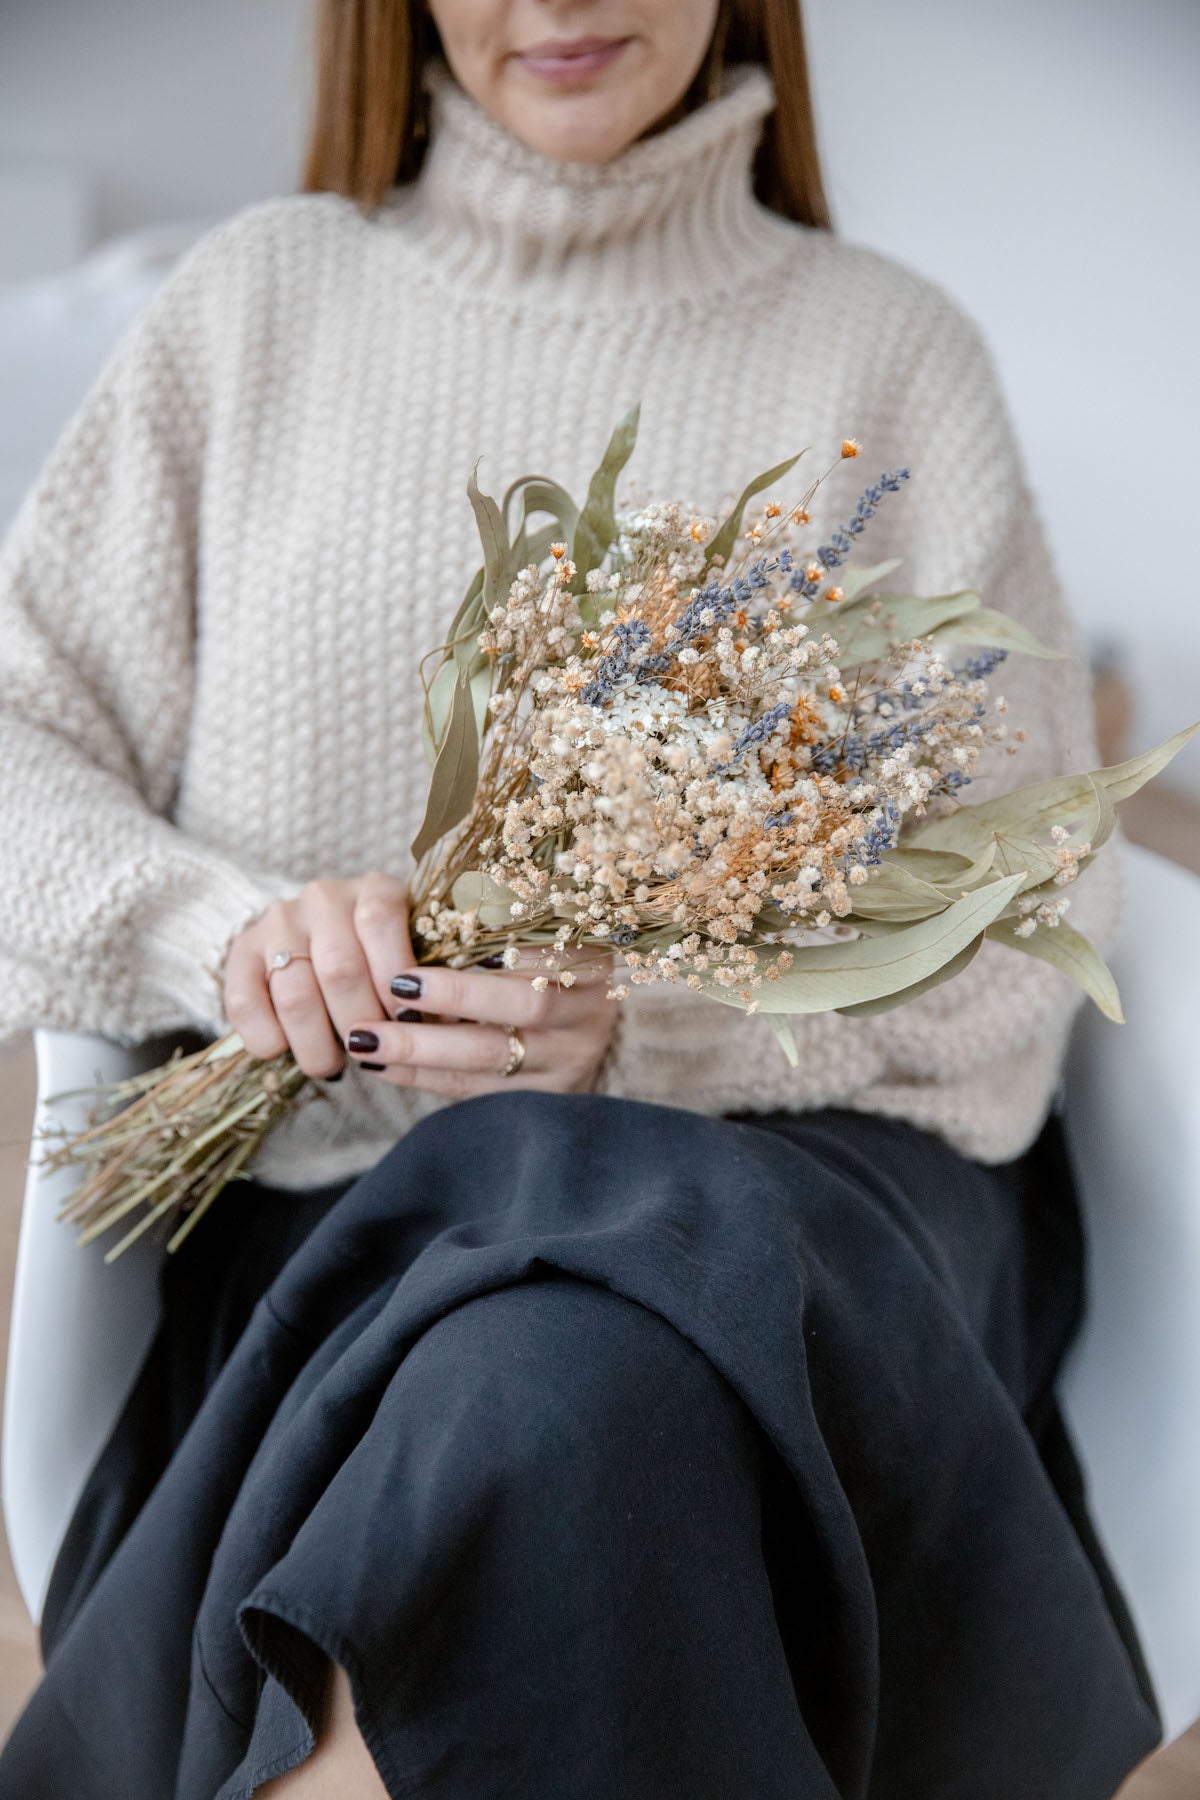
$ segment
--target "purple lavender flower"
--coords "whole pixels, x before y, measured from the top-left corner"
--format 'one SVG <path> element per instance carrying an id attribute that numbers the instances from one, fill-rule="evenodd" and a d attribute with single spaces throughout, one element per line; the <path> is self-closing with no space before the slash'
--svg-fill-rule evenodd
<path id="1" fill-rule="evenodd" d="M 1008 653 L 1005 649 L 992 647 L 967 659 L 960 669 L 955 671 L 958 676 L 974 679 L 984 679 L 991 675 L 997 667 L 1007 659 Z"/>
<path id="2" fill-rule="evenodd" d="M 784 700 L 769 708 L 756 721 L 742 728 L 735 740 L 728 761 L 710 766 L 710 774 L 728 772 L 751 745 L 764 741 L 791 710 L 791 701 Z"/>
<path id="3" fill-rule="evenodd" d="M 877 482 L 868 487 L 859 498 L 854 514 L 841 531 L 834 533 L 829 543 L 819 547 L 816 553 L 817 559 L 828 569 L 840 566 L 853 547 L 853 539 L 865 531 L 866 523 L 874 514 L 885 492 L 896 492 L 903 481 L 909 478 L 910 470 L 904 468 L 884 473 Z"/>

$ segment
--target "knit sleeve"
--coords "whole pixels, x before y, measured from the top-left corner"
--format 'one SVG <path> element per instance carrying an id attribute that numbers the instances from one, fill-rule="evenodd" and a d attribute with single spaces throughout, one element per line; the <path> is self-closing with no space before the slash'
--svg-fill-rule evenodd
<path id="1" fill-rule="evenodd" d="M 189 1024 L 218 1031 L 228 1025 L 213 976 L 233 935 L 278 895 L 298 889 L 276 873 L 246 869 L 172 824 L 170 814 L 188 734 L 193 674 L 199 511 L 209 415 L 211 361 L 237 256 L 237 218 L 215 228 L 188 252 L 125 333 L 55 444 L 0 548 L 0 1042 L 36 1025 L 100 1032 L 123 1042 Z"/>
<path id="2" fill-rule="evenodd" d="M 1051 661 L 1013 653 L 991 678 L 990 687 L 1007 701 L 1006 723 L 1023 738 L 1013 756 L 989 751 L 964 799 L 969 803 L 1061 773 L 1086 770 L 1097 765 L 1090 679 L 1079 631 L 1068 610 L 991 353 L 974 321 L 945 297 L 932 310 L 905 411 L 921 428 L 912 450 L 910 491 L 901 498 L 915 515 L 905 547 L 905 590 L 933 593 L 976 587 L 985 604 L 1018 620 L 1061 657 Z M 994 1072 L 1022 1087 L 1027 1140 L 1051 1099 L 1070 1024 L 1083 999 L 1080 988 L 1049 965 L 988 940 L 966 972 L 924 997 L 873 1022 L 883 1040 L 898 1110 L 920 1113 L 919 1092 L 944 1084 L 943 1100 Z M 1067 919 L 1102 951 L 1113 939 L 1120 908 L 1120 856 L 1112 841 L 1064 892 L 1071 901 Z M 988 1137 L 988 1115 L 956 1121 L 955 1135 L 985 1161 L 1016 1151 Z M 906 435 L 903 415 L 896 423 L 898 441 Z"/>

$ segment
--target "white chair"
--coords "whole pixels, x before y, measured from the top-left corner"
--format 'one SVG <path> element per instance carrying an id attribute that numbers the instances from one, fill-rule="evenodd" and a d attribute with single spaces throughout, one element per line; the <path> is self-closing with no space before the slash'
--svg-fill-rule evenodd
<path id="1" fill-rule="evenodd" d="M 1061 1403 L 1090 1487 L 1092 1517 L 1135 1617 L 1170 1739 L 1186 1730 L 1200 1713 L 1200 1098 L 1195 1051 L 1200 985 L 1190 948 L 1200 936 L 1200 880 L 1153 854 L 1127 846 L 1127 923 L 1113 959 L 1129 1023 L 1120 1029 L 1086 1008 L 1074 1039 L 1065 1083 L 1067 1123 L 1080 1175 L 1089 1239 L 1090 1311 L 1061 1381 Z M 17 1268 L 4 1421 L 3 1460 L 5 1518 L 17 1577 L 31 1615 L 39 1617 L 54 1556 L 81 1488 L 131 1386 L 156 1321 L 158 1251 L 144 1241 L 108 1267 L 97 1244 L 82 1253 L 54 1213 L 72 1184 L 69 1172 L 49 1177 L 32 1167 L 28 1181 Z M 37 1037 L 40 1124 L 47 1116 L 46 1097 L 160 1059 L 162 1045 L 127 1052 L 102 1039 L 40 1031 Z M 53 1109 L 61 1122 L 81 1121 L 86 1102 L 74 1100 Z"/>
<path id="2" fill-rule="evenodd" d="M 43 1171 L 32 1160 L 27 1175 L 13 1291 L 0 1466 L 5 1520 L 18 1585 L 33 1619 L 39 1620 L 54 1559 L 82 1487 L 121 1410 L 155 1330 L 159 1312 L 157 1284 L 162 1249 L 146 1235 L 110 1266 L 102 1261 L 106 1242 L 78 1248 L 75 1228 L 59 1222 L 56 1215 L 79 1179 L 73 1170 Z M 73 1130 L 85 1126 L 91 1101 L 85 1092 L 50 1106 L 50 1097 L 120 1079 L 162 1061 L 174 1040 L 156 1039 L 130 1050 L 98 1036 L 39 1030 L 35 1035 L 38 1095 L 32 1156 L 41 1156 L 38 1134 L 52 1122 Z"/>
<path id="3" fill-rule="evenodd" d="M 1127 1024 L 1112 1027 L 1089 1003 L 1074 1034 L 1065 1076 L 1066 1123 L 1079 1183 L 1089 1245 L 1089 1312 L 1059 1382 L 1062 1408 L 1090 1489 L 1090 1512 L 1137 1625 L 1169 1739 L 1187 1730 L 1200 1715 L 1200 960 L 1200 878 L 1155 854 L 1123 843 L 1127 874 L 1124 922 L 1111 962 L 1120 987 Z"/>

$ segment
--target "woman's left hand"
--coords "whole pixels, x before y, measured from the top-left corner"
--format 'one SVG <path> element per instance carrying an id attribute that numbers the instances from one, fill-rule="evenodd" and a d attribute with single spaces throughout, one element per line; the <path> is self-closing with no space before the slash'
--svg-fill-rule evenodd
<path id="1" fill-rule="evenodd" d="M 396 1023 L 365 1022 L 348 1033 L 347 1046 L 353 1060 L 373 1071 L 375 1079 L 460 1100 L 513 1087 L 562 1092 L 591 1090 L 616 1023 L 618 1001 L 606 998 L 614 977 L 611 957 L 575 963 L 564 987 L 551 973 L 543 990 L 532 987 L 540 967 L 531 958 L 515 969 L 424 967 L 403 972 L 392 984 L 399 1010 Z M 504 1026 L 516 1027 L 525 1046 L 524 1062 L 512 1076 L 502 1075 L 512 1041 Z"/>

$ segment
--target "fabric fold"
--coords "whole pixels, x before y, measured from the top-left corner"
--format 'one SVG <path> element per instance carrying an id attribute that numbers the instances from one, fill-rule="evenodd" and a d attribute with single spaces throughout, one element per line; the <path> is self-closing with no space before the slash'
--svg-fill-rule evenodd
<path id="1" fill-rule="evenodd" d="M 445 1569 L 463 1569 L 465 1602 L 487 1611 L 492 1588 L 470 1583 L 471 1557 L 500 1558 L 511 1527 L 494 1523 L 512 1464 L 552 1471 L 573 1443 L 553 1394 L 577 1391 L 573 1339 L 534 1334 L 524 1355 L 508 1328 L 480 1335 L 477 1359 L 434 1353 L 447 1337 L 563 1285 L 614 1295 L 666 1330 L 674 1358 L 695 1357 L 753 1422 L 774 1496 L 758 1556 L 775 1598 L 759 1655 L 786 1658 L 793 1711 L 773 1714 L 782 1742 L 797 1720 L 841 1800 L 952 1800 L 969 1768 L 973 1800 L 1043 1793 L 1061 1800 L 1105 1800 L 1158 1737 L 1137 1657 L 1032 1435 L 1080 1308 L 1078 1217 L 1050 1145 L 1003 1168 L 978 1166 L 911 1125 L 837 1112 L 754 1121 L 697 1119 L 644 1103 L 514 1092 L 439 1110 L 328 1206 L 268 1286 L 143 1508 L 51 1646 L 48 1671 L 0 1764 L 12 1800 L 40 1800 L 56 1791 L 40 1770 L 64 1714 L 110 1782 L 133 1768 L 144 1800 L 211 1796 L 237 1773 L 244 1786 L 268 1674 L 303 1716 L 313 1651 L 346 1656 L 362 1725 L 387 1752 L 395 1793 L 528 1795 L 535 1800 L 613 1791 L 567 1784 L 541 1760 L 536 1730 L 496 1752 L 453 1657 L 480 1640 L 435 1632 Z M 595 1508 L 561 1509 L 564 1566 L 586 1570 Z M 530 1705 L 558 1673 L 539 1664 L 534 1629 L 505 1708 Z M 636 1477 L 614 1426 L 597 1441 L 594 1469 L 620 1493 Z M 654 1386 L 614 1353 L 620 1420 Z M 580 1576 L 578 1641 L 583 1654 L 607 1602 Z M 725 1607 L 710 1584 L 703 1603 L 718 1638 Z M 664 1699 L 659 1736 L 687 1730 Z M 100 1776 L 76 1800 L 110 1800 Z M 287 1687 L 301 1633 L 301 1680 Z M 684 1403 L 672 1433 L 695 1428 Z M 154 1669 L 155 1708 L 140 1703 Z M 95 1670 L 112 1671 L 98 1702 Z"/>

